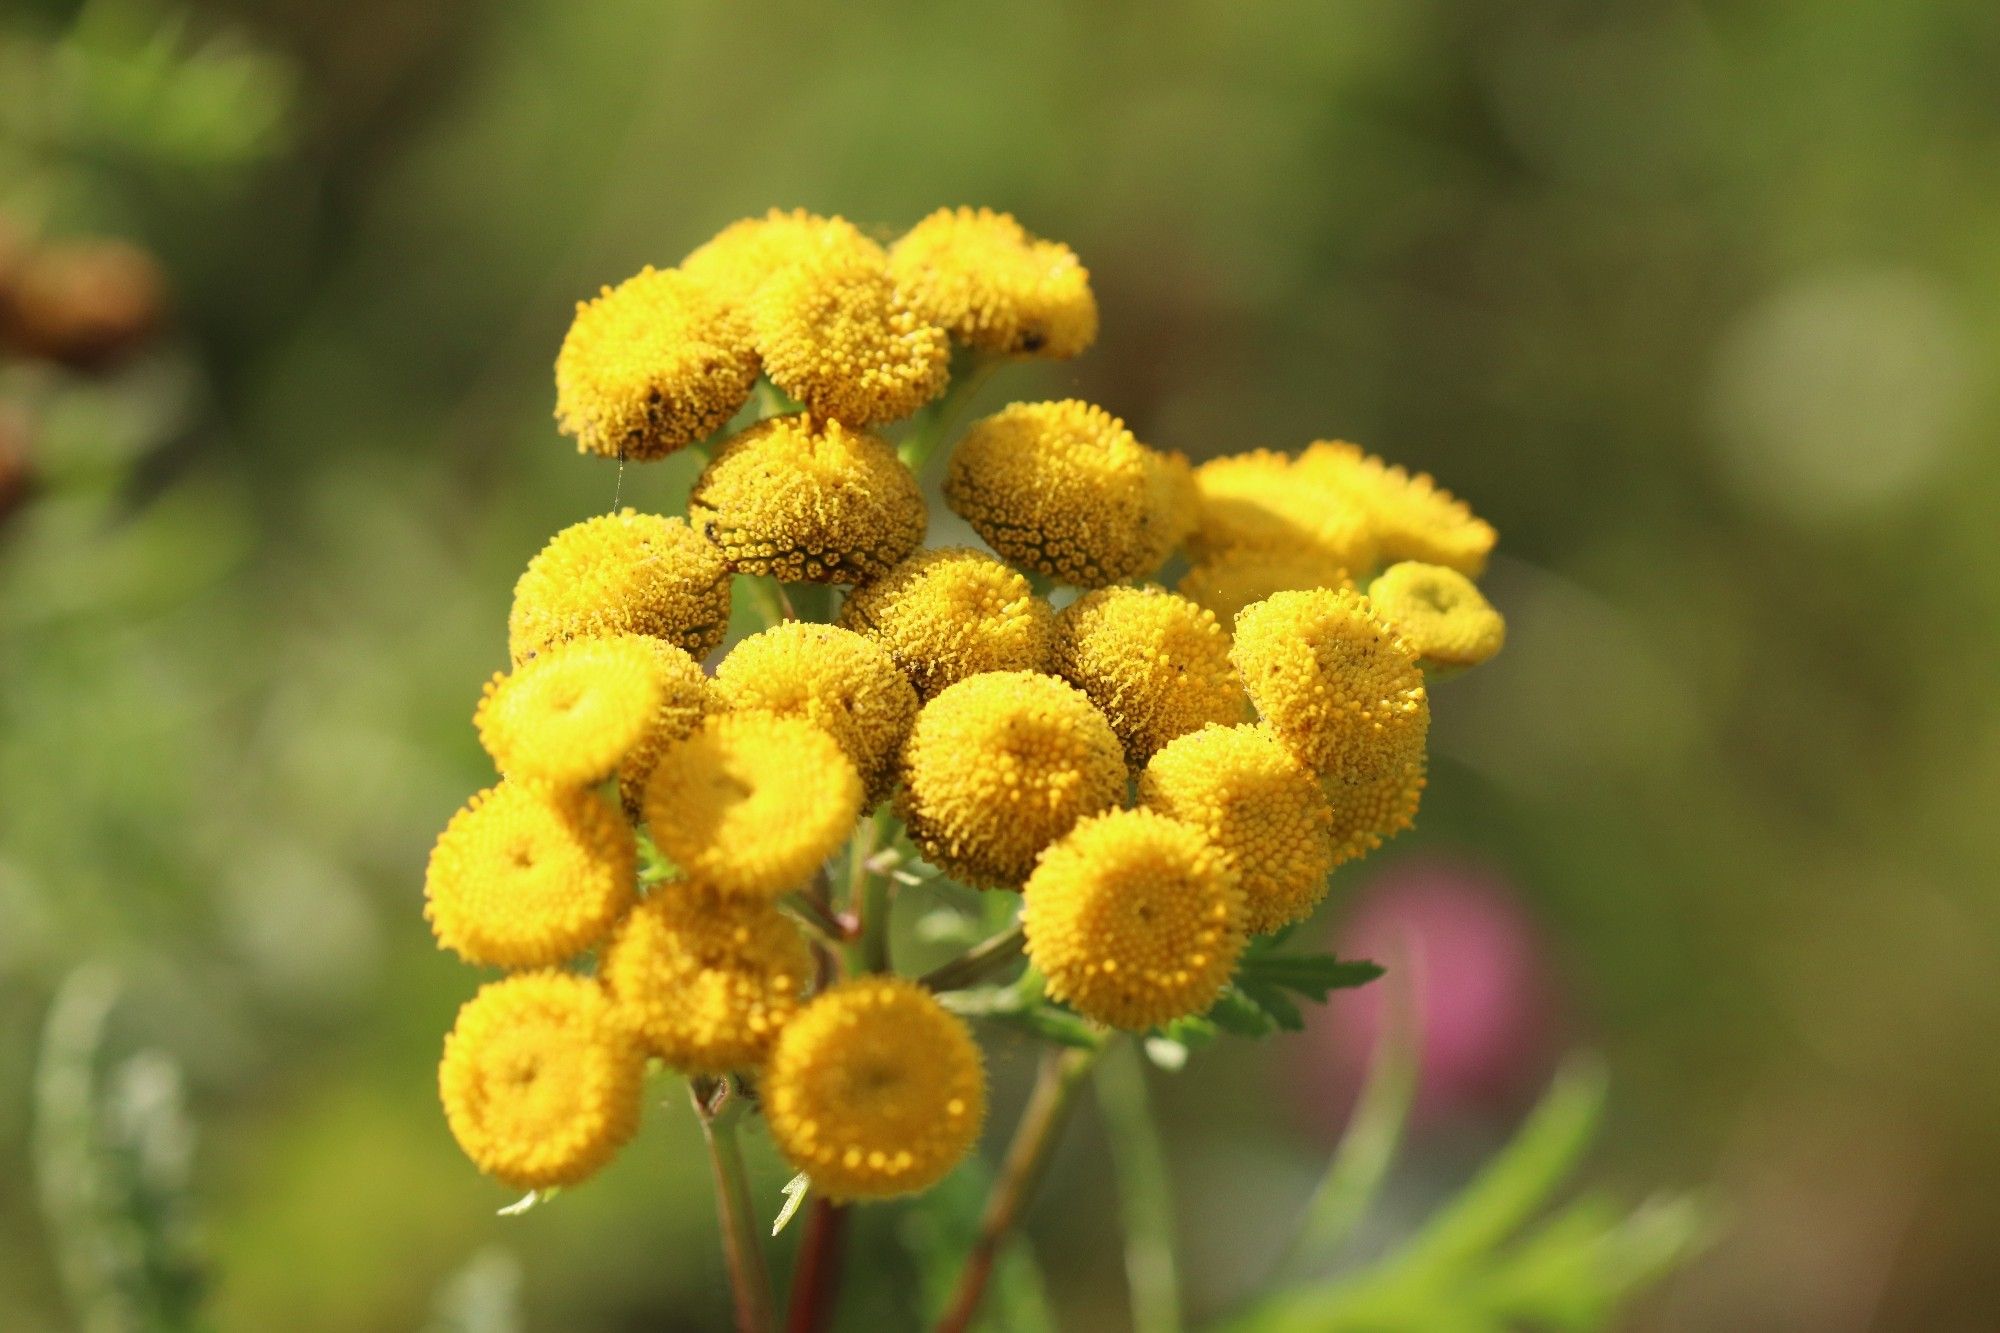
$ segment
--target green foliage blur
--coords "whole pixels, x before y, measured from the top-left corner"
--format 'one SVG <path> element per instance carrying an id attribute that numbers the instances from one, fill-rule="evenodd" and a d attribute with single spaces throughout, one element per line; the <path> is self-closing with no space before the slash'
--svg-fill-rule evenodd
<path id="1" fill-rule="evenodd" d="M 182 11 L 151 0 L 36 0 L 0 13 L 0 221 L 37 236 L 122 236 L 158 256 L 172 297 L 168 331 L 115 372 L 0 366 L 0 442 L 27 459 L 27 498 L 0 511 L 0 1155 L 0 1324 L 65 1329 L 64 1273 L 28 1163 L 38 1048 L 65 977 L 105 985 L 104 1045 L 127 1099 L 167 1096 L 194 1136 L 186 1151 L 132 1137 L 129 1160 L 182 1159 L 197 1229 L 146 1263 L 206 1255 L 207 1318 L 219 1329 L 714 1329 L 727 1301 L 694 1124 L 671 1102 L 605 1176 L 520 1216 L 456 1152 L 434 1101 L 437 1046 L 476 976 L 436 951 L 420 917 L 422 863 L 438 827 L 490 775 L 467 721 L 481 679 L 502 663 L 511 581 L 550 532 L 611 503 L 677 507 L 693 461 L 618 469 L 577 456 L 552 429 L 550 362 L 575 300 L 773 204 L 837 211 L 891 233 L 942 203 L 988 203 L 1073 246 L 1091 268 L 1104 317 L 1100 344 L 1079 362 L 1007 371 L 985 398 L 1083 395 L 1192 456 L 1341 436 L 1438 476 L 1503 534 L 1488 593 L 1511 622 L 1503 656 L 1437 692 L 1432 780 L 1418 830 L 1337 878 L 1329 925 L 1382 868 L 1439 850 L 1477 859 L 1518 889 L 1560 981 L 1563 1040 L 1604 1053 L 1611 1101 L 1589 1177 L 1629 1198 L 1698 1185 L 1724 1209 L 1717 1241 L 1638 1311 L 1640 1328 L 1977 1329 L 1999 1308 L 2000 847 L 1990 806 L 2000 789 L 2000 450 L 2000 9 L 1979 0 L 1617 0 L 882 5 L 538 0 L 221 0 Z M 1309 1040 L 1282 1036 L 1157 1075 L 1190 1307 L 1217 1316 L 1246 1302 L 1318 1177 L 1342 1116 L 1299 1090 Z M 1102 1122 L 1080 1120 L 1028 1227 L 1064 1328 L 1125 1326 Z M 1386 1249 L 1513 1132 L 1525 1101 L 1411 1142 L 1363 1243 Z M 894 1328 L 911 1272 L 906 1216 L 884 1207 L 859 1219 L 848 1326 Z M 1031 1052 L 1000 1041 L 996 1124 L 1018 1105 Z M 788 1172 L 760 1142 L 750 1165 L 775 1214 Z"/>

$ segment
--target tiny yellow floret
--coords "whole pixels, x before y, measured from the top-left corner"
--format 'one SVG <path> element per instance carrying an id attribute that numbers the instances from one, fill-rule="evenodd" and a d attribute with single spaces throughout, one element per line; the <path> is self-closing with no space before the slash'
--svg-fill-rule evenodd
<path id="1" fill-rule="evenodd" d="M 607 800 L 591 791 L 558 791 L 505 781 L 474 796 L 451 820 L 433 848 L 425 877 L 426 915 L 441 946 L 476 965 L 531 967 L 562 963 L 597 942 L 631 903 L 634 891 L 636 851 L 632 829 Z"/>
<path id="2" fill-rule="evenodd" d="M 900 298 L 881 263 L 850 255 L 833 255 L 797 263 L 766 280 L 750 308 L 753 335 L 768 378 L 812 413 L 860 427 L 904 418 L 944 391 L 949 381 L 950 345 L 946 332 L 916 316 Z"/>
<path id="3" fill-rule="evenodd" d="M 1083 352 L 1097 337 L 1099 319 L 1087 271 L 1067 245 L 1033 237 L 1009 214 L 965 207 L 938 210 L 918 223 L 889 250 L 890 272 L 918 314 L 969 346 L 992 354 L 1068 358 Z"/>
<path id="4" fill-rule="evenodd" d="M 640 818 L 645 786 L 661 753 L 669 745 L 691 734 L 719 705 L 713 694 L 711 681 L 702 668 L 686 651 L 659 638 L 635 636 L 651 650 L 662 687 L 660 703 L 639 739 L 626 754 L 618 770 L 620 799 L 629 817 Z"/>
<path id="5" fill-rule="evenodd" d="M 747 712 L 711 716 L 690 736 L 665 748 L 648 782 L 643 803 L 647 825 L 657 846 L 690 878 L 727 893 L 772 897 L 802 886 L 812 873 L 849 835 L 861 811 L 863 788 L 854 767 L 831 736 L 804 720 Z"/>
<path id="6" fill-rule="evenodd" d="M 547 972 L 518 975 L 485 985 L 461 1010 L 445 1042 L 439 1073 L 440 1096 L 451 1131 L 465 1153 L 483 1171 L 515 1189 L 542 1189 L 577 1184 L 603 1166 L 635 1132 L 640 1116 L 645 1055 L 629 1031 L 615 1018 L 611 1003 L 597 983 L 579 976 Z"/>
<path id="7" fill-rule="evenodd" d="M 1198 828 L 1150 810 L 1125 810 L 1081 821 L 1069 835 L 1049 848 L 1026 883 L 1021 916 L 1029 959 L 1046 976 L 1048 993 L 1087 1017 L 1124 1029 L 1140 1030 L 1206 1011 L 1230 979 L 1245 943 L 1243 899 L 1225 855 Z"/>
<path id="8" fill-rule="evenodd" d="M 1479 665 L 1494 656 L 1504 644 L 1505 621 L 1466 575 L 1444 566 L 1407 561 L 1390 566 L 1371 583 L 1367 594 L 1379 613 L 1408 641 L 1426 667 L 1463 668 Z"/>
<path id="9" fill-rule="evenodd" d="M 889 652 L 923 699 L 928 699 L 955 682 L 986 671 L 1046 671 L 1052 642 L 1054 613 L 1046 601 L 1035 595 L 1026 577 L 994 557 L 966 547 L 922 549 L 879 578 L 857 587 L 843 603 L 837 623 L 871 637 Z"/>
<path id="10" fill-rule="evenodd" d="M 556 418 L 561 432 L 576 437 L 579 450 L 621 459 L 655 459 L 720 430 L 748 400 L 759 370 L 748 324 L 707 287 L 682 274 L 650 268 L 580 305 L 556 360 Z"/>
<path id="11" fill-rule="evenodd" d="M 813 1188 L 836 1200 L 883 1198 L 920 1192 L 936 1184 L 973 1149 L 986 1111 L 986 1085 L 982 1056 L 966 1025 L 917 984 L 901 978 L 870 976 L 843 982 L 818 996 L 782 1030 L 765 1069 L 760 1092 L 772 1137 L 785 1159 L 810 1178 Z"/>
<path id="12" fill-rule="evenodd" d="M 1281 552 L 1295 556 L 1313 555 L 1331 566 L 1350 571 L 1372 570 L 1378 558 L 1378 542 L 1370 511 L 1347 489 L 1302 471 L 1293 457 L 1276 451 L 1261 449 L 1212 459 L 1194 471 L 1194 483 L 1199 496 L 1198 515 L 1190 546 L 1198 559 L 1240 549 Z"/>
<path id="13" fill-rule="evenodd" d="M 708 286 L 732 309 L 747 311 L 765 283 L 794 265 L 822 257 L 856 258 L 880 266 L 886 263 L 886 251 L 844 218 L 818 216 L 800 208 L 788 211 L 772 208 L 764 216 L 736 221 L 684 258 L 679 271 Z"/>
<path id="14" fill-rule="evenodd" d="M 784 582 L 855 583 L 885 572 L 920 545 L 927 525 L 926 505 L 915 478 L 883 439 L 833 422 L 801 414 L 770 419 L 748 428 L 723 444 L 694 484 L 690 497 L 690 519 L 735 571 L 772 576 Z"/>
<path id="15" fill-rule="evenodd" d="M 1447 566 L 1473 578 L 1480 577 L 1498 537 L 1492 526 L 1476 516 L 1466 504 L 1436 484 L 1430 476 L 1388 464 L 1349 442 L 1320 440 L 1308 446 L 1296 460 L 1297 474 L 1348 494 L 1367 511 L 1385 560 L 1415 560 Z"/>
<path id="16" fill-rule="evenodd" d="M 1236 615 L 1245 607 L 1277 592 L 1323 587 L 1340 588 L 1352 586 L 1345 569 L 1312 546 L 1272 547 L 1234 547 L 1219 549 L 1194 562 L 1176 590 L 1213 612 L 1224 626 L 1232 626 Z"/>
<path id="17" fill-rule="evenodd" d="M 1331 825 L 1336 864 L 1359 858 L 1378 848 L 1386 840 L 1413 826 L 1426 782 L 1426 759 L 1421 753 L 1375 779 L 1350 782 L 1330 781 L 1323 784 L 1333 816 Z"/>
<path id="18" fill-rule="evenodd" d="M 473 719 L 482 743 L 505 777 L 569 787 L 587 786 L 608 777 L 646 733 L 659 711 L 667 686 L 651 644 L 661 642 L 636 635 L 571 640 L 546 651 L 508 675 L 496 675 L 486 689 Z"/>
<path id="19" fill-rule="evenodd" d="M 509 620 L 510 655 L 517 666 L 556 643 L 579 637 L 632 633 L 662 638 L 700 659 L 718 646 L 727 630 L 730 602 L 729 575 L 719 554 L 681 519 L 641 514 L 629 508 L 583 521 L 562 530 L 534 557 L 516 585 Z"/>
<path id="20" fill-rule="evenodd" d="M 1152 755 L 1175 738 L 1211 723 L 1231 724 L 1248 718 L 1248 700 L 1229 657 L 1230 641 L 1213 614 L 1185 598 L 1154 586 L 1105 588 L 1085 595 L 1058 615 L 1050 669 L 1083 691 L 1109 720 L 1134 768 L 1142 767 Z"/>

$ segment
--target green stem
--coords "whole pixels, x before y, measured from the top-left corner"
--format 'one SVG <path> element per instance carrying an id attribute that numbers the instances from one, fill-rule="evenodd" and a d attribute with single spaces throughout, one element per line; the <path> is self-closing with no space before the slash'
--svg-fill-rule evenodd
<path id="1" fill-rule="evenodd" d="M 892 971 L 889 934 L 891 903 L 890 883 L 886 876 L 866 873 L 862 882 L 862 895 L 859 911 L 861 922 L 860 960 L 863 970 L 884 974 Z"/>
<path id="2" fill-rule="evenodd" d="M 704 1133 L 713 1172 L 721 1234 L 734 1298 L 737 1333 L 769 1333 L 774 1328 L 775 1310 L 769 1274 L 763 1250 L 763 1240 L 753 1212 L 748 1178 L 735 1133 L 735 1123 L 741 1113 L 742 1098 L 732 1095 L 727 1082 L 701 1078 L 690 1083 L 690 1094 Z"/>
<path id="3" fill-rule="evenodd" d="M 1144 1069 L 1134 1044 L 1123 1040 L 1107 1050 L 1094 1078 L 1098 1101 L 1104 1115 L 1125 1235 L 1125 1258 L 1135 1333 L 1181 1333 L 1179 1278 L 1174 1254 L 1172 1196 L 1163 1147 L 1148 1101 Z"/>
<path id="4" fill-rule="evenodd" d="M 969 363 L 953 377 L 944 395 L 929 405 L 918 419 L 913 430 L 898 447 L 899 457 L 921 481 L 929 464 L 941 445 L 947 441 L 960 416 L 993 372 L 1009 358 L 975 354 Z"/>
<path id="5" fill-rule="evenodd" d="M 920 978 L 920 984 L 936 994 L 968 987 L 993 975 L 1021 956 L 1025 946 L 1025 937 L 1022 927 L 1015 925 L 1006 931 L 985 940 L 959 956 L 937 967 Z"/>

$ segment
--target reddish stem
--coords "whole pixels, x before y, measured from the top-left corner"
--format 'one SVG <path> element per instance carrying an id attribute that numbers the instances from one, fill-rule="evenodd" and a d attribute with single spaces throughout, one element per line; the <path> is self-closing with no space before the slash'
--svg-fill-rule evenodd
<path id="1" fill-rule="evenodd" d="M 795 1262 L 794 1279 L 786 1326 L 787 1333 L 823 1333 L 830 1328 L 837 1303 L 848 1208 L 822 1197 L 813 1199 L 805 1234 Z"/>

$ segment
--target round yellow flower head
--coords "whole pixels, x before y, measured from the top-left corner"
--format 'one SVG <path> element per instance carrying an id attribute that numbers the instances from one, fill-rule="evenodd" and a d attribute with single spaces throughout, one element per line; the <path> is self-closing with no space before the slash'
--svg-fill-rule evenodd
<path id="1" fill-rule="evenodd" d="M 766 281 L 795 264 L 826 256 L 856 258 L 880 266 L 887 262 L 884 250 L 844 218 L 819 216 L 800 209 L 786 211 L 773 208 L 764 217 L 743 219 L 731 224 L 684 259 L 679 271 L 711 288 L 728 306 L 746 311 Z"/>
<path id="2" fill-rule="evenodd" d="M 1194 563 L 1178 585 L 1178 591 L 1214 613 L 1224 625 L 1233 625 L 1236 615 L 1247 605 L 1262 600 L 1276 592 L 1322 587 L 1343 588 L 1352 586 L 1343 568 L 1313 547 L 1234 547 L 1221 548 Z"/>
<path id="3" fill-rule="evenodd" d="M 1081 821 L 1069 835 L 1049 848 L 1025 885 L 1022 914 L 1028 958 L 1046 976 L 1048 993 L 1087 1017 L 1124 1029 L 1140 1030 L 1206 1011 L 1228 983 L 1245 943 L 1243 898 L 1223 853 L 1199 829 L 1151 810 L 1125 810 Z"/>
<path id="4" fill-rule="evenodd" d="M 579 306 L 556 360 L 556 418 L 561 431 L 577 438 L 579 450 L 622 459 L 656 459 L 709 435 L 727 423 L 748 400 L 759 371 L 747 324 L 707 287 L 678 272 L 648 269 Z"/>
<path id="5" fill-rule="evenodd" d="M 1429 724 L 1429 705 L 1422 674 L 1408 645 L 1377 615 L 1367 597 L 1348 590 L 1316 589 L 1278 593 L 1245 609 L 1237 618 L 1233 657 L 1253 704 L 1274 735 L 1323 777 L 1344 782 L 1370 781 L 1397 770 L 1423 752 Z"/>
<path id="6" fill-rule="evenodd" d="M 659 705 L 638 741 L 629 749 L 618 769 L 620 798 L 627 814 L 636 820 L 640 815 L 646 783 L 665 748 L 691 734 L 718 707 L 708 675 L 687 652 L 661 639 L 638 636 L 652 654 L 662 687 Z"/>
<path id="7" fill-rule="evenodd" d="M 1163 482 L 1161 456 L 1137 442 L 1121 421 L 1102 409 L 1077 400 L 1015 404 L 974 424 L 954 451 L 943 486 L 944 499 L 995 551 L 1012 563 L 1079 587 L 1094 588 L 1150 573 L 1162 552 L 1162 532 L 1172 531 L 1174 488 Z"/>
<path id="8" fill-rule="evenodd" d="M 1297 472 L 1349 495 L 1367 510 L 1384 558 L 1391 560 L 1416 560 L 1447 566 L 1475 579 L 1481 575 L 1498 536 L 1492 526 L 1473 514 L 1468 505 L 1437 485 L 1427 473 L 1412 474 L 1402 467 L 1390 465 L 1349 442 L 1321 441 L 1309 445 L 1298 458 Z"/>
<path id="9" fill-rule="evenodd" d="M 1352 782 L 1330 781 L 1323 785 L 1333 816 L 1331 828 L 1336 864 L 1359 858 L 1378 848 L 1384 841 L 1413 826 L 1426 783 L 1425 760 L 1421 754 L 1377 778 Z"/>
<path id="10" fill-rule="evenodd" d="M 810 1178 L 814 1188 L 837 1200 L 893 1197 L 922 1191 L 936 1184 L 972 1150 L 986 1112 L 985 1072 L 979 1049 L 963 1022 L 918 985 L 900 977 L 870 976 L 842 982 L 818 996 L 780 1032 L 759 1088 L 773 1140 L 787 1160 Z"/>
<path id="11" fill-rule="evenodd" d="M 715 682 L 716 697 L 728 708 L 798 718 L 820 727 L 838 743 L 863 780 L 868 805 L 879 801 L 893 785 L 897 755 L 915 720 L 919 705 L 914 689 L 885 649 L 851 630 L 819 623 L 788 621 L 738 642 L 718 666 Z"/>
<path id="12" fill-rule="evenodd" d="M 1504 644 L 1505 622 L 1467 576 L 1446 566 L 1407 561 L 1392 565 L 1371 583 L 1368 594 L 1378 613 L 1408 641 L 1424 665 L 1458 668 L 1475 666 L 1494 656 Z"/>
<path id="13" fill-rule="evenodd" d="M 649 780 L 643 802 L 646 821 L 657 846 L 689 877 L 726 893 L 773 897 L 800 886 L 849 834 L 860 814 L 863 791 L 854 767 L 831 736 L 806 721 L 757 713 L 728 713 L 708 718 L 697 731 L 663 751 Z"/>
<path id="14" fill-rule="evenodd" d="M 730 605 L 729 577 L 720 555 L 682 520 L 638 513 L 630 508 L 582 521 L 561 531 L 533 558 L 515 588 L 509 622 L 511 658 L 517 667 L 552 645 L 573 638 L 631 632 L 661 638 L 698 658 L 713 650 L 726 634 Z"/>
<path id="15" fill-rule="evenodd" d="M 1222 852 L 1238 878 L 1244 900 L 1246 930 L 1264 934 L 1307 917 L 1324 896 L 1334 860 L 1331 809 L 1315 775 L 1260 726 L 1238 725 L 1229 727 L 1211 726 L 1181 737 L 1157 753 L 1139 779 L 1140 805 L 1200 828 Z"/>
<path id="16" fill-rule="evenodd" d="M 1154 586 L 1105 588 L 1085 595 L 1057 616 L 1051 670 L 1083 691 L 1106 716 L 1122 742 L 1129 763 L 1136 768 L 1177 737 L 1211 723 L 1233 723 L 1248 717 L 1248 700 L 1229 657 L 1230 641 L 1212 614 L 1187 599 Z"/>
<path id="17" fill-rule="evenodd" d="M 570 640 L 541 654 L 512 673 L 493 677 L 474 716 L 482 744 L 505 776 L 571 787 L 587 786 L 609 776 L 645 734 L 660 710 L 666 686 L 651 644 L 660 642 L 636 635 Z"/>
<path id="18" fill-rule="evenodd" d="M 1200 515 L 1200 496 L 1193 469 L 1186 456 L 1178 451 L 1161 451 L 1148 449 L 1148 499 L 1143 540 L 1145 551 L 1140 563 L 1146 570 L 1156 570 L 1170 558 L 1194 532 Z"/>
<path id="19" fill-rule="evenodd" d="M 762 1064 L 777 1033 L 799 1010 L 801 993 L 813 974 L 813 956 L 796 926 L 773 905 L 760 899 L 723 896 L 694 882 L 674 881 L 657 886 L 620 924 L 603 951 L 600 974 L 623 1017 L 656 1056 L 685 1073 L 717 1075 Z"/>
<path id="20" fill-rule="evenodd" d="M 1371 569 L 1378 559 L 1377 538 L 1370 512 L 1349 490 L 1303 470 L 1286 454 L 1260 449 L 1210 460 L 1194 471 L 1194 482 L 1199 496 L 1198 517 L 1190 545 L 1198 556 L 1211 556 L 1240 548 L 1315 555 L 1331 566 L 1351 571 Z"/>
<path id="21" fill-rule="evenodd" d="M 917 224 L 889 250 L 890 271 L 916 312 L 969 346 L 994 354 L 1070 358 L 1089 347 L 1098 333 L 1098 314 L 1087 271 L 1067 245 L 1033 237 L 1009 214 L 963 208 L 938 210 Z"/>
<path id="22" fill-rule="evenodd" d="M 1128 773 L 1121 746 L 1109 723 L 1084 694 L 1055 677 L 1017 671 L 975 675 L 946 688 L 922 708 L 903 754 L 903 786 L 896 805 L 913 843 L 930 862 L 965 884 L 984 887 L 1018 887 L 1043 849 L 1068 832 L 1078 819 L 1115 806 L 1124 795 Z"/>
<path id="23" fill-rule="evenodd" d="M 884 572 L 920 545 L 927 525 L 926 505 L 916 481 L 889 445 L 876 436 L 803 414 L 762 421 L 724 443 L 698 478 L 690 496 L 690 518 L 735 571 L 770 575 L 783 581 L 852 584 Z"/>
<path id="24" fill-rule="evenodd" d="M 754 340 L 769 379 L 812 413 L 861 427 L 901 419 L 943 392 L 949 380 L 950 344 L 945 331 L 920 319 L 902 302 L 881 263 L 849 254 L 833 254 L 795 264 L 771 276 L 760 288 L 750 310 Z"/>
<path id="25" fill-rule="evenodd" d="M 598 984 L 579 976 L 549 972 L 518 975 L 485 985 L 461 1010 L 446 1040 L 439 1072 L 440 1096 L 451 1131 L 464 1152 L 483 1171 L 515 1189 L 540 1189 L 577 1184 L 603 1166 L 634 1133 L 640 1118 L 644 1054 Z"/>
<path id="26" fill-rule="evenodd" d="M 610 803 L 593 792 L 557 792 L 504 782 L 475 796 L 453 817 L 433 848 L 426 874 L 426 915 L 439 942 L 471 964 L 530 968 L 562 962 L 594 944 L 629 906 L 634 892 L 636 852 L 632 830 Z"/>
<path id="27" fill-rule="evenodd" d="M 1041 671 L 1047 668 L 1052 641 L 1054 613 L 1018 571 L 982 552 L 962 547 L 920 550 L 882 576 L 855 589 L 843 603 L 837 622 L 882 644 L 924 699 L 971 675 L 996 671 Z"/>

